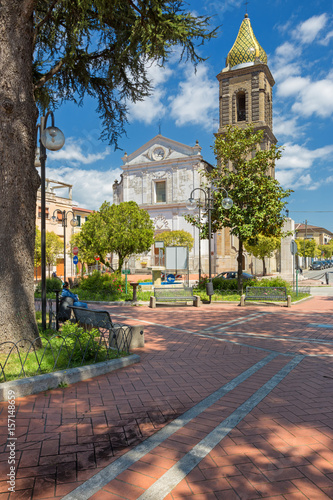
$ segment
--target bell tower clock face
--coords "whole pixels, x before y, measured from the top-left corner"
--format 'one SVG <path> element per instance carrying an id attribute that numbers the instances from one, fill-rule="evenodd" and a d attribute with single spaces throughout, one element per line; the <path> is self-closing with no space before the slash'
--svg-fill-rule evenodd
<path id="1" fill-rule="evenodd" d="M 164 148 L 160 146 L 159 146 L 155 148 L 152 153 L 152 158 L 156 161 L 162 160 L 165 158 L 166 154 L 166 152 Z"/>

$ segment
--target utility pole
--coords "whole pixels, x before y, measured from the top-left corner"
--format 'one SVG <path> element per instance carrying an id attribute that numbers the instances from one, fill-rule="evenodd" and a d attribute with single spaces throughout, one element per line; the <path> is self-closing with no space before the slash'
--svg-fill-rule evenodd
<path id="1" fill-rule="evenodd" d="M 307 220 L 305 220 L 305 232 L 304 247 L 304 269 L 306 269 L 306 263 L 305 248 L 305 241 L 307 238 Z"/>

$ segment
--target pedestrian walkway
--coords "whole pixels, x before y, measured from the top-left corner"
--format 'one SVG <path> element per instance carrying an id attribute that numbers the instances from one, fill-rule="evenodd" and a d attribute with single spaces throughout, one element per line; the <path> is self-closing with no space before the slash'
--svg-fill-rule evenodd
<path id="1" fill-rule="evenodd" d="M 16 493 L 9 493 L 5 477 L 8 473 L 7 422 L 7 404 L 1 403 L 1 463 L 0 499 L 89 499 L 98 500 L 133 499 L 148 500 L 189 498 L 197 500 L 224 499 L 333 499 L 333 318 L 331 297 L 315 297 L 290 309 L 282 306 L 248 306 L 241 308 L 231 304 L 213 304 L 200 307 L 165 305 L 152 310 L 147 307 L 107 307 L 115 320 L 143 324 L 145 329 L 145 348 L 135 350 L 141 357 L 141 362 L 123 370 L 37 395 L 17 399 L 16 428 Z"/>

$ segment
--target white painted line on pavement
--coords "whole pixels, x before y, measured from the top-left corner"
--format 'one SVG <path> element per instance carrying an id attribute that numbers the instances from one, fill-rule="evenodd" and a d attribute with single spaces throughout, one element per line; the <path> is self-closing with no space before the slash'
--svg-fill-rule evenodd
<path id="1" fill-rule="evenodd" d="M 229 331 L 231 332 L 224 332 L 220 334 L 219 332 L 214 332 L 214 335 L 223 336 L 234 336 L 247 337 L 263 339 L 272 340 L 282 340 L 288 342 L 303 342 L 327 344 L 328 345 L 333 344 L 333 340 L 323 339 L 316 339 L 297 337 L 278 337 L 270 335 L 247 332 L 246 333 L 240 332 L 234 331 L 236 332 Z"/>
<path id="2" fill-rule="evenodd" d="M 64 496 L 62 500 L 87 500 L 94 494 L 115 478 L 122 472 L 126 470 L 132 465 L 167 439 L 173 434 L 186 425 L 192 420 L 223 397 L 226 394 L 234 389 L 252 375 L 269 363 L 279 355 L 278 353 L 271 353 L 213 393 L 179 417 L 148 438 L 143 442 L 119 458 L 71 492 Z"/>
<path id="3" fill-rule="evenodd" d="M 139 497 L 138 500 L 163 500 L 213 449 L 234 428 L 295 368 L 304 358 L 304 356 L 297 356 L 292 360 L 257 391 L 246 401 L 241 405 L 228 417 L 221 423 L 173 466 Z"/>

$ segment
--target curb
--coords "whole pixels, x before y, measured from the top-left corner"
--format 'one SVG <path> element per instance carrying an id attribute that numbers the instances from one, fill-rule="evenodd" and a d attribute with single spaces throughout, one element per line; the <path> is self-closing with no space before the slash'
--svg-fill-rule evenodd
<path id="1" fill-rule="evenodd" d="M 11 390 L 15 392 L 15 398 L 22 397 L 29 395 L 38 393 L 52 389 L 57 388 L 61 382 L 71 384 L 111 372 L 118 369 L 127 367 L 133 364 L 140 362 L 140 355 L 132 354 L 127 357 L 79 367 L 71 368 L 67 370 L 61 370 L 46 374 L 38 375 L 21 379 L 0 383 L 0 401 L 8 401 L 8 391 Z"/>

